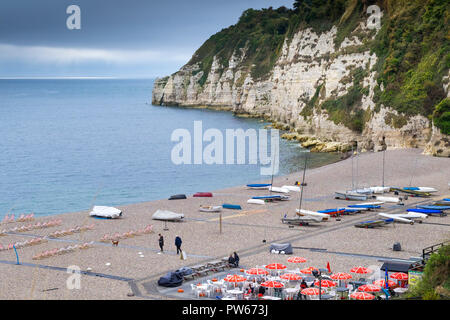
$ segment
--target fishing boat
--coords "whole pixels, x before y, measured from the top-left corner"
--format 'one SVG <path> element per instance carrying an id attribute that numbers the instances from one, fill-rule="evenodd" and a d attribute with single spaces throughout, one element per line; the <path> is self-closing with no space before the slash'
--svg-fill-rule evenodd
<path id="1" fill-rule="evenodd" d="M 176 200 L 183 199 L 187 199 L 186 195 L 184 194 L 178 194 L 176 195 L 169 196 L 171 197 L 167 200 Z"/>
<path id="2" fill-rule="evenodd" d="M 228 204 L 223 204 L 222 207 L 228 209 L 240 210 L 242 209 L 240 205 Z"/>
<path id="3" fill-rule="evenodd" d="M 252 204 L 264 205 L 265 203 L 265 201 L 260 199 L 249 199 L 247 202 L 247 203 Z"/>
<path id="4" fill-rule="evenodd" d="M 200 209 L 199 210 L 203 212 L 220 212 L 222 210 L 222 206 L 200 206 Z"/>
<path id="5" fill-rule="evenodd" d="M 214 195 L 210 192 L 198 192 L 194 194 L 193 197 L 211 197 Z"/>
<path id="6" fill-rule="evenodd" d="M 360 201 L 364 201 L 368 199 L 367 195 L 355 193 L 356 192 L 350 192 L 346 191 L 348 192 L 335 192 L 335 198 L 338 199 L 349 200 Z"/>
<path id="7" fill-rule="evenodd" d="M 159 209 L 153 214 L 152 219 L 154 220 L 173 221 L 180 221 L 184 218 L 184 214 L 180 213 L 176 213 L 171 211 L 165 210 L 159 210 Z"/>
<path id="8" fill-rule="evenodd" d="M 248 184 L 246 185 L 248 188 L 255 189 L 270 189 L 268 188 L 272 185 L 270 184 Z"/>

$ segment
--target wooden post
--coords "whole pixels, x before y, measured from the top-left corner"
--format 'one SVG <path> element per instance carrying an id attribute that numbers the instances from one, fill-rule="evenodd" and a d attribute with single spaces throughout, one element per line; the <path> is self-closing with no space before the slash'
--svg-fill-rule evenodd
<path id="1" fill-rule="evenodd" d="M 219 218 L 220 226 L 220 234 L 222 234 L 222 212 L 220 212 L 220 220 Z"/>

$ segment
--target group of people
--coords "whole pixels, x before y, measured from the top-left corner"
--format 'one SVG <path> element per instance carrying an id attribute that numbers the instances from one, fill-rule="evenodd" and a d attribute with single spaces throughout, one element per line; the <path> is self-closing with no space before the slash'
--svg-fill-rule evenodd
<path id="1" fill-rule="evenodd" d="M 235 267 L 239 267 L 239 261 L 240 259 L 236 252 L 231 253 L 228 259 L 228 262 L 231 266 Z"/>
<path id="2" fill-rule="evenodd" d="M 175 238 L 175 245 L 177 249 L 177 254 L 179 254 L 183 251 L 181 249 L 182 239 L 177 235 Z M 159 233 L 159 238 L 158 242 L 159 242 L 160 251 L 161 253 L 164 252 L 164 237 L 160 234 Z"/>

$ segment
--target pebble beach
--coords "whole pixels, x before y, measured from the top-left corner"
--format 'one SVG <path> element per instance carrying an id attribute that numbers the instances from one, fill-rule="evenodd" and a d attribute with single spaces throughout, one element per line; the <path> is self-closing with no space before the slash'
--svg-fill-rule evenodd
<path id="1" fill-rule="evenodd" d="M 252 196 L 267 195 L 268 190 L 250 190 L 245 185 L 219 190 L 197 190 L 213 192 L 212 198 L 196 198 L 189 194 L 185 200 L 162 200 L 117 206 L 124 213 L 121 219 L 96 219 L 89 216 L 89 210 L 37 218 L 32 223 L 61 219 L 62 225 L 22 232 L 10 232 L 0 237 L 0 243 L 4 246 L 15 242 L 45 237 L 54 231 L 94 224 L 93 229 L 56 238 L 47 238 L 47 242 L 18 249 L 19 265 L 14 250 L 0 251 L 0 280 L 2 284 L 0 299 L 56 299 L 180 299 L 175 295 L 165 295 L 157 284 L 158 278 L 170 271 L 226 257 L 235 250 L 240 256 L 240 264 L 246 268 L 277 262 L 286 264 L 288 256 L 268 252 L 270 243 L 292 243 L 294 255 L 305 257 L 308 261 L 303 267 L 325 268 L 328 262 L 333 272 L 348 272 L 353 266 L 382 266 L 382 258 L 405 259 L 420 257 L 424 248 L 450 239 L 450 217 L 429 216 L 424 223 L 407 224 L 395 223 L 380 228 L 364 229 L 353 227 L 356 222 L 376 219 L 379 212 L 399 213 L 418 204 L 427 204 L 443 198 L 450 198 L 450 159 L 425 156 L 420 149 L 394 149 L 385 152 L 385 186 L 428 186 L 440 190 L 429 198 L 408 197 L 403 207 L 387 203 L 380 210 L 347 216 L 314 225 L 289 227 L 280 221 L 285 214 L 292 217 L 299 205 L 300 193 L 290 191 L 291 200 L 257 205 L 246 203 Z M 347 206 L 358 202 L 334 199 L 334 192 L 350 190 L 352 186 L 352 158 L 306 171 L 302 208 L 313 211 Z M 360 187 L 381 185 L 383 153 L 362 153 L 358 158 L 358 176 L 353 178 Z M 141 229 L 152 224 L 152 232 L 120 240 L 117 246 L 99 240 L 106 234 L 122 233 Z M 32 258 L 45 250 L 92 242 L 89 248 L 37 260 Z M 162 209 L 185 214 L 184 222 L 165 222 L 152 220 L 153 212 Z M 225 203 L 241 205 L 242 210 L 223 209 L 221 227 L 219 213 L 199 212 L 200 205 L 221 205 Z M 293 185 L 302 179 L 303 172 L 298 172 L 274 178 L 273 186 Z M 80 287 L 68 289 L 67 280 L 71 275 L 66 270 L 75 265 L 81 270 Z M 177 235 L 183 239 L 182 247 L 188 258 L 182 261 L 177 254 L 174 240 Z M 31 222 L 16 222 L 0 225 L 3 230 L 26 225 Z M 164 253 L 160 253 L 158 242 L 160 232 L 165 238 Z M 174 194 L 181 193 L 183 181 L 174 182 Z M 395 242 L 401 243 L 402 251 L 392 251 Z M 270 183 L 270 178 L 259 182 Z"/>

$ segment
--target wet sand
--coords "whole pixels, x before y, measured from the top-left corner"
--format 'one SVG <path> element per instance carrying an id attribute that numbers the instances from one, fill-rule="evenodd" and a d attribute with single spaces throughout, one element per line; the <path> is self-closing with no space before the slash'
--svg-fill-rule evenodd
<path id="1" fill-rule="evenodd" d="M 268 190 L 251 190 L 242 185 L 221 190 L 197 190 L 214 192 L 213 198 L 194 198 L 190 194 L 186 200 L 162 200 L 119 206 L 123 213 L 123 219 L 105 220 L 89 217 L 89 210 L 36 219 L 32 223 L 47 221 L 57 218 L 64 220 L 61 226 L 0 236 L 0 243 L 4 246 L 11 242 L 28 240 L 35 236 L 43 237 L 55 231 L 88 224 L 95 224 L 94 230 L 49 240 L 44 244 L 18 249 L 21 266 L 17 265 L 14 250 L 0 251 L 0 280 L 2 284 L 1 299 L 173 299 L 178 297 L 164 295 L 155 283 L 159 277 L 178 268 L 215 260 L 237 251 L 241 258 L 240 264 L 245 268 L 276 262 L 287 263 L 288 256 L 269 253 L 270 242 L 290 242 L 294 248 L 294 254 L 307 258 L 309 262 L 299 265 L 287 265 L 292 268 L 313 266 L 324 269 L 329 261 L 332 272 L 347 272 L 356 265 L 371 266 L 381 266 L 383 257 L 406 259 L 420 256 L 423 248 L 450 239 L 450 217 L 429 217 L 424 223 L 411 225 L 397 223 L 374 229 L 354 228 L 354 223 L 375 218 L 378 212 L 372 212 L 342 217 L 341 221 L 332 220 L 318 225 L 289 227 L 280 222 L 285 213 L 292 217 L 299 204 L 300 193 L 290 191 L 291 200 L 260 205 L 247 204 L 247 199 L 257 195 L 267 195 Z M 418 203 L 430 203 L 437 199 L 450 196 L 450 159 L 425 156 L 418 149 L 387 150 L 385 165 L 385 186 L 432 186 L 440 191 L 430 198 L 409 198 L 403 207 L 387 203 L 380 212 L 402 212 Z M 302 208 L 312 210 L 342 207 L 356 202 L 334 200 L 334 192 L 349 190 L 352 185 L 352 159 L 347 159 L 323 167 L 307 170 Z M 358 162 L 358 187 L 380 185 L 382 180 L 382 153 L 368 153 L 360 155 Z M 142 228 L 153 224 L 153 233 L 120 240 L 118 247 L 98 241 L 105 234 L 121 233 Z M 43 251 L 91 241 L 95 241 L 92 248 L 34 261 L 33 256 Z M 167 231 L 164 222 L 152 220 L 151 216 L 158 209 L 165 209 L 185 214 L 185 222 L 167 223 Z M 222 210 L 222 234 L 219 228 L 219 214 L 198 211 L 199 205 L 220 205 L 224 203 L 240 204 L 243 210 Z M 82 271 L 79 289 L 68 290 L 66 282 L 70 275 L 65 271 L 72 265 L 79 266 Z M 302 171 L 274 179 L 274 186 L 291 185 L 302 179 Z M 182 249 L 187 253 L 187 260 L 182 260 L 177 256 L 174 241 L 176 234 L 183 239 Z M 165 242 L 165 253 L 159 254 L 158 233 L 164 234 Z M 30 223 L 12 223 L 1 225 L 0 229 L 8 229 Z M 401 242 L 402 251 L 392 251 L 394 242 Z M 83 272 L 90 267 L 92 272 Z M 139 251 L 145 256 L 140 258 Z"/>

